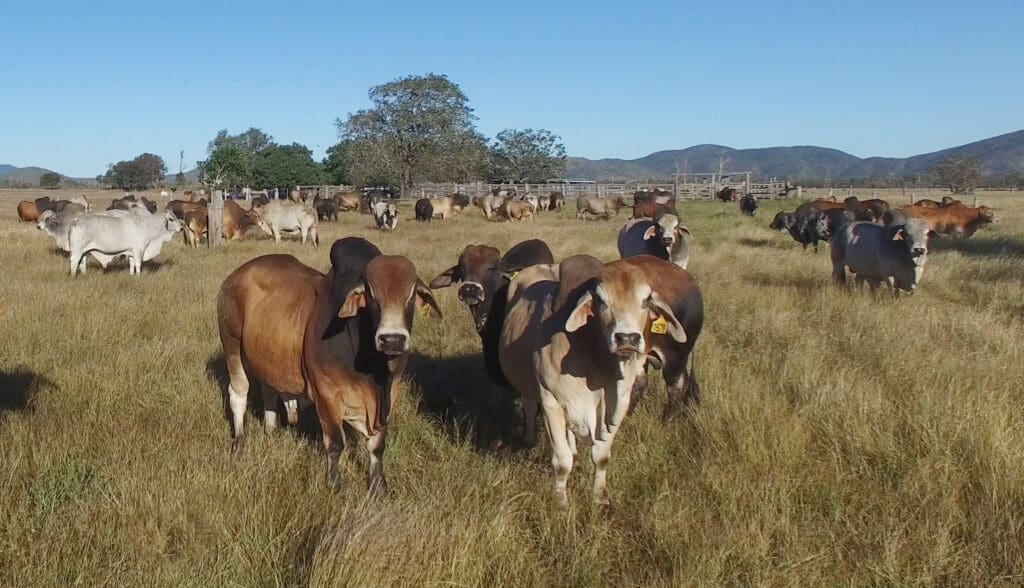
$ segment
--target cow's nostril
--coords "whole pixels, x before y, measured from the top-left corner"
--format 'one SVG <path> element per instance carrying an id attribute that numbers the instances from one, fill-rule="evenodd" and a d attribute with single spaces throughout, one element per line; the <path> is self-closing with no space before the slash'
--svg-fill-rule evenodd
<path id="1" fill-rule="evenodd" d="M 614 337 L 617 347 L 623 348 L 638 349 L 641 337 L 640 333 L 616 333 Z"/>

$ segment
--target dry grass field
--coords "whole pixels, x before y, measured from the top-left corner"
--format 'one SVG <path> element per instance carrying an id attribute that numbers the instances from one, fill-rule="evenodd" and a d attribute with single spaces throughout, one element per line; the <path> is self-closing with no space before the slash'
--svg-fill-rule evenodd
<path id="1" fill-rule="evenodd" d="M 999 193 L 981 195 L 1001 220 L 967 241 L 935 241 L 918 294 L 900 299 L 830 287 L 827 246 L 816 255 L 766 226 L 776 211 L 796 201 L 765 202 L 756 219 L 741 217 L 735 204 L 683 202 L 682 217 L 696 238 L 689 266 L 705 296 L 707 321 L 695 355 L 704 402 L 669 423 L 660 419 L 665 396 L 659 374 L 651 378 L 653 389 L 618 435 L 608 477 L 613 504 L 607 511 L 590 505 L 591 464 L 584 448 L 570 482 L 570 509 L 562 512 L 550 501 L 551 477 L 546 439 L 529 451 L 492 450 L 480 408 L 486 385 L 478 338 L 454 288 L 437 292 L 444 319 L 416 318 L 412 364 L 389 436 L 385 464 L 392 492 L 385 500 L 366 499 L 365 449 L 351 443 L 342 462 L 348 486 L 336 493 L 326 485 L 324 457 L 308 426 L 263 434 L 256 394 L 245 449 L 234 457 L 222 407 L 223 367 L 215 319 L 215 296 L 224 277 L 249 258 L 282 251 L 324 271 L 331 242 L 346 235 L 366 236 L 385 252 L 408 255 L 426 281 L 450 266 L 466 244 L 486 242 L 505 249 L 524 238 L 543 238 L 559 258 L 583 252 L 612 260 L 623 215 L 611 222 L 577 222 L 573 209 L 521 224 L 485 223 L 476 209 L 449 223 L 416 224 L 406 208 L 396 234 L 378 234 L 369 216 L 345 214 L 339 224 L 322 223 L 320 248 L 260 239 L 189 251 L 178 236 L 138 279 L 126 267 L 70 278 L 66 257 L 33 225 L 16 222 L 15 203 L 40 191 L 0 191 L 0 585 L 392 585 L 525 586 L 781 584 L 786 585 L 1021 585 L 1024 571 L 1024 203 Z M 93 201 L 109 203 L 111 192 L 92 192 Z"/>

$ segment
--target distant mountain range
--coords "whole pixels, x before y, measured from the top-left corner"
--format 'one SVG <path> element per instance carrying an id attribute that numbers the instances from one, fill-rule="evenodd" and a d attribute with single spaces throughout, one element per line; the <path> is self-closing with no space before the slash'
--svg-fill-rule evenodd
<path id="1" fill-rule="evenodd" d="M 612 181 L 670 177 L 677 172 L 708 173 L 717 171 L 723 158 L 727 159 L 727 171 L 752 171 L 757 178 L 775 177 L 792 179 L 833 179 L 894 178 L 926 172 L 945 159 L 955 156 L 972 156 L 978 159 L 986 176 L 998 176 L 1024 172 L 1024 129 L 960 146 L 906 158 L 859 157 L 834 149 L 812 146 L 774 147 L 750 149 L 736 149 L 719 145 L 700 145 L 678 150 L 660 151 L 635 160 L 568 158 L 565 177 L 574 180 Z"/>
<path id="2" fill-rule="evenodd" d="M 797 182 L 803 179 L 830 180 L 865 179 L 869 178 L 892 179 L 927 172 L 945 159 L 955 156 L 971 156 L 978 159 L 986 176 L 1002 176 L 1012 174 L 1024 174 L 1024 129 L 1014 132 L 943 150 L 905 158 L 857 157 L 839 150 L 814 146 L 801 146 L 735 149 L 726 146 L 705 144 L 677 150 L 661 151 L 633 160 L 568 157 L 565 178 L 575 180 L 622 181 L 667 178 L 678 172 L 708 173 L 717 171 L 723 159 L 727 159 L 726 170 L 732 172 L 751 171 L 756 178 L 778 177 Z M 0 186 L 36 186 L 41 175 L 49 170 L 38 167 L 19 168 L 8 164 L 0 164 Z M 92 185 L 96 183 L 94 178 L 65 178 L 65 183 Z M 198 169 L 185 172 L 186 183 L 198 182 Z M 175 183 L 175 172 L 166 176 L 167 184 Z"/>

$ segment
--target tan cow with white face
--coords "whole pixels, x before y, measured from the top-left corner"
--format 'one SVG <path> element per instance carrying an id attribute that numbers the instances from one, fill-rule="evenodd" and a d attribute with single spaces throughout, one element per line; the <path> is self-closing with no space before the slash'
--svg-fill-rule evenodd
<path id="1" fill-rule="evenodd" d="M 592 456 L 595 464 L 594 500 L 602 505 L 609 502 L 606 478 L 612 442 L 628 411 L 634 382 L 645 361 L 646 345 L 645 332 L 652 316 L 662 320 L 668 335 L 680 343 L 688 337 L 670 307 L 653 289 L 642 270 L 630 258 L 605 264 L 590 256 L 572 256 L 558 265 L 535 265 L 520 271 L 510 284 L 506 319 L 499 347 L 500 364 L 512 386 L 522 394 L 528 438 L 531 434 L 536 412 L 542 407 L 552 450 L 556 500 L 564 506 L 568 501 L 566 486 L 576 453 L 576 435 L 587 437 L 593 442 Z"/>

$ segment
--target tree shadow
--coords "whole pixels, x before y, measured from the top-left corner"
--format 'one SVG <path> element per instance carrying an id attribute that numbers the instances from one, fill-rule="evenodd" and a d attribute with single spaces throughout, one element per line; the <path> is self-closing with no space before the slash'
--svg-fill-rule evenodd
<path id="1" fill-rule="evenodd" d="M 950 238 L 933 238 L 929 240 L 929 247 L 932 252 L 957 251 L 965 255 L 975 257 L 1024 257 L 1024 241 L 1004 236 L 999 236 L 988 238 L 984 237 L 964 239 Z"/>
<path id="2" fill-rule="evenodd" d="M 217 384 L 222 398 L 222 409 L 229 435 L 233 435 L 231 414 L 228 399 L 228 393 L 227 389 L 230 381 L 223 352 L 217 352 L 209 357 L 206 363 L 206 375 Z M 322 430 L 313 404 L 302 398 L 299 402 L 299 410 L 298 421 L 294 427 L 301 436 L 308 441 L 318 443 L 322 437 Z M 261 423 L 266 409 L 264 405 L 261 389 L 262 383 L 251 375 L 247 365 L 246 370 L 249 375 L 250 386 L 247 397 L 247 406 L 246 413 L 250 420 Z M 287 416 L 283 401 L 279 397 L 273 409 L 278 414 L 278 422 L 283 427 L 291 427 L 287 423 Z"/>
<path id="3" fill-rule="evenodd" d="M 0 373 L 0 415 L 6 412 L 31 412 L 37 395 L 41 386 L 51 386 L 50 380 L 30 370 L 20 367 L 10 372 L 4 371 Z"/>
<path id="4" fill-rule="evenodd" d="M 515 401 L 510 391 L 495 386 L 487 376 L 482 354 L 471 354 L 449 357 L 433 357 L 415 351 L 411 354 L 407 376 L 419 391 L 418 410 L 436 420 L 452 442 L 457 444 L 469 438 L 475 450 L 486 453 L 504 451 L 515 448 L 514 439 L 520 439 L 521 417 L 515 407 Z"/>

